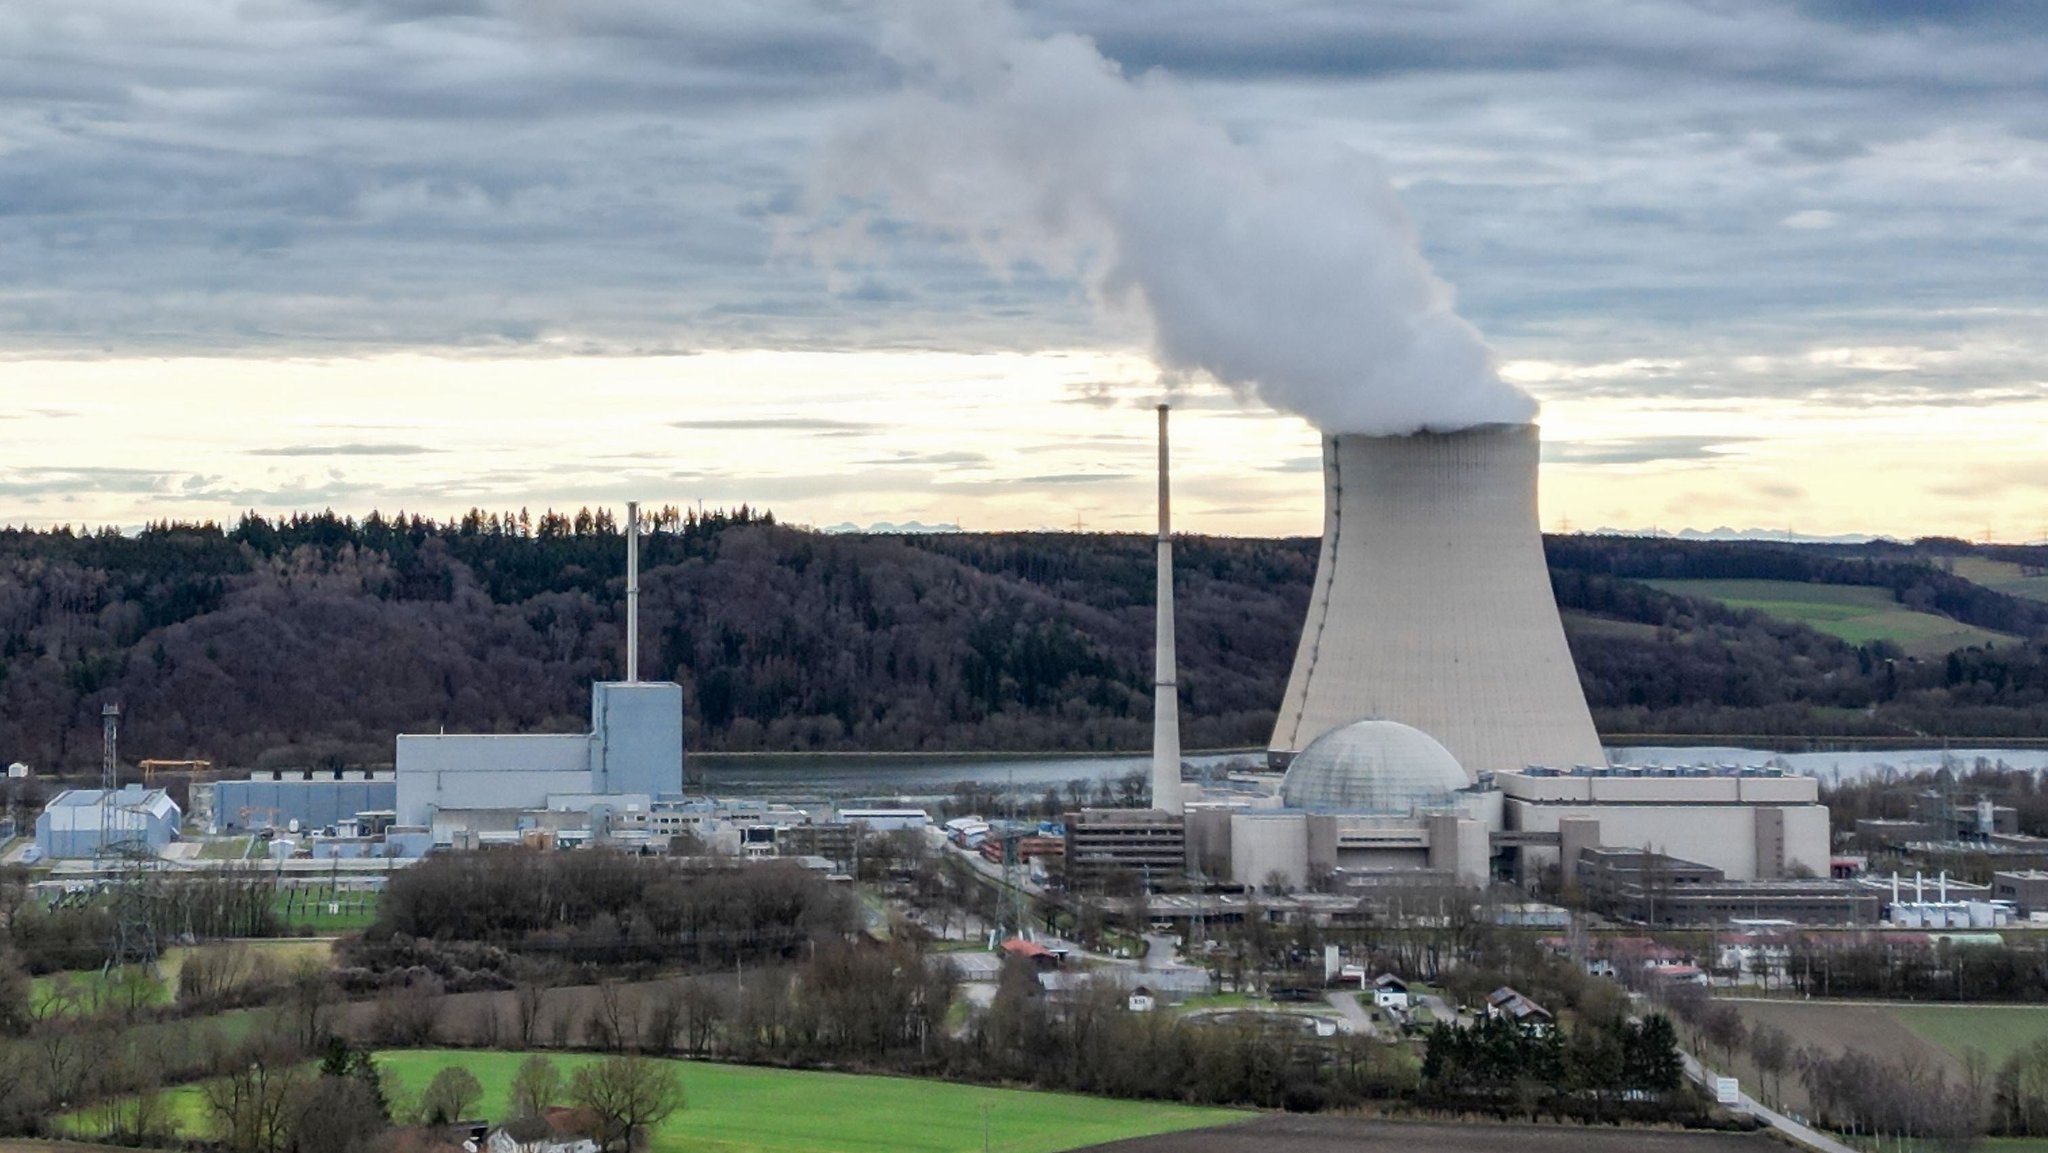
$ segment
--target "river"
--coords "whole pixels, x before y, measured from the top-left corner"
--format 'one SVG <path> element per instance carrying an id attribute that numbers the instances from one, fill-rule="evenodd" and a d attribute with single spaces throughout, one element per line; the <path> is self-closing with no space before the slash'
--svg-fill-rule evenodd
<path id="1" fill-rule="evenodd" d="M 704 791 L 718 796 L 848 801 L 926 801 L 951 794 L 959 783 L 974 782 L 1003 791 L 1038 797 L 1049 787 L 1065 788 L 1071 781 L 1099 782 L 1149 770 L 1146 755 L 1083 756 L 850 754 L 846 755 L 711 755 L 693 760 L 691 772 L 702 776 Z M 1613 763 L 1634 765 L 1769 764 L 1828 781 L 1936 769 L 1947 763 L 1966 771 L 1978 761 L 2034 771 L 2048 770 L 2048 749 L 1973 748 L 1793 753 L 1730 747 L 1618 747 L 1607 750 Z M 1184 761 L 1198 774 L 1264 767 L 1262 749 L 1229 753 L 1189 755 Z"/>

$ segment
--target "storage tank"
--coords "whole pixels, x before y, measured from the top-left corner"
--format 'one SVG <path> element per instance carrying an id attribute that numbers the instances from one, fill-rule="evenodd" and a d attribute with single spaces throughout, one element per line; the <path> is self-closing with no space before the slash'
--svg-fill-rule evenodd
<path id="1" fill-rule="evenodd" d="M 1606 764 L 1563 632 L 1538 529 L 1537 492 L 1539 433 L 1534 424 L 1488 424 L 1456 431 L 1389 436 L 1339 435 L 1324 438 L 1326 499 L 1323 541 L 1307 616 L 1268 755 L 1277 769 L 1322 734 L 1363 718 L 1391 720 L 1419 729 L 1445 746 L 1473 779 L 1483 772 Z"/>

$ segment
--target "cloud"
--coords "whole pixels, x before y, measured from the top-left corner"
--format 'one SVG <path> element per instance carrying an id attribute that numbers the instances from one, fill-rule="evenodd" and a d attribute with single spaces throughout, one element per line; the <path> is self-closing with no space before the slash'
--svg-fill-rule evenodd
<path id="1" fill-rule="evenodd" d="M 886 426 L 873 423 L 837 419 L 787 416 L 670 421 L 671 427 L 687 430 L 708 431 L 746 431 L 856 433 L 878 430 Z"/>
<path id="2" fill-rule="evenodd" d="M 0 355 L 338 355 L 395 348 L 526 356 L 745 348 L 1001 350 L 1136 346 L 1143 338 L 1096 314 L 1071 270 L 1017 267 L 998 275 L 953 240 L 884 229 L 870 237 L 888 260 L 831 278 L 805 259 L 799 193 L 833 120 L 881 100 L 899 79 L 875 47 L 875 5 L 824 0 L 745 4 L 340 2 L 277 6 L 113 0 L 82 16 L 70 5 L 0 5 Z M 2048 247 L 2048 8 L 2037 4 L 1642 0 L 1588 22 L 1570 6 L 1490 0 L 1445 4 L 1271 6 L 1255 0 L 1030 0 L 1022 17 L 1031 34 L 1080 33 L 1139 80 L 1158 69 L 1233 140 L 1286 156 L 1339 147 L 1382 157 L 1428 259 L 1505 360 L 1682 360 L 1699 371 L 1530 384 L 1548 396 L 1798 396 L 1851 405 L 1883 404 L 1909 382 L 1825 365 L 1746 372 L 1737 357 L 1792 358 L 1806 347 L 1923 339 L 2012 349 L 1918 376 L 1911 387 L 1964 403 L 2038 381 Z"/>
<path id="3" fill-rule="evenodd" d="M 1818 209 L 1809 209 L 1793 213 L 1783 218 L 1779 223 L 1786 228 L 1800 230 L 1817 230 L 1833 228 L 1841 218 L 1834 212 Z"/>
<path id="4" fill-rule="evenodd" d="M 247 450 L 249 455 L 283 457 L 370 456 L 416 456 L 436 453 L 443 450 L 414 444 L 390 443 L 339 443 L 329 444 L 296 445 Z"/>
<path id="5" fill-rule="evenodd" d="M 987 466 L 990 462 L 986 454 L 972 451 L 955 450 L 923 453 L 913 452 L 899 452 L 886 457 L 876 458 L 854 462 L 860 465 L 929 467 L 962 468 L 977 468 Z"/>
<path id="6" fill-rule="evenodd" d="M 168 493 L 178 486 L 179 474 L 159 470 L 113 467 L 26 467 L 0 469 L 0 495 L 28 498 L 65 497 L 88 493 L 105 493 L 138 495 Z"/>
<path id="7" fill-rule="evenodd" d="M 1121 472 L 1112 473 L 1074 473 L 1033 475 L 1015 478 L 1005 483 L 1027 485 L 1069 485 L 1116 481 L 1129 479 L 1136 474 Z"/>
<path id="8" fill-rule="evenodd" d="M 1738 446 L 1756 438 L 1675 435 L 1667 436 L 1624 438 L 1596 441 L 1545 441 L 1542 446 L 1542 459 L 1547 462 L 1578 465 L 1622 465 L 1674 461 L 1694 461 L 1715 459 L 1739 450 Z"/>

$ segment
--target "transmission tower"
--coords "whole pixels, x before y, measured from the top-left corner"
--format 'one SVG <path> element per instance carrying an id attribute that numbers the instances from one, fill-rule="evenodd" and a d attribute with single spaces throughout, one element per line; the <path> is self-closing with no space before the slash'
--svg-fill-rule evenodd
<path id="1" fill-rule="evenodd" d="M 160 953 L 154 926 L 155 907 L 160 898 L 154 878 L 159 861 L 147 841 L 148 814 L 141 803 L 131 806 L 120 803 L 117 761 L 119 706 L 110 702 L 103 706 L 103 747 L 99 837 L 95 853 L 96 871 L 107 897 L 112 931 L 105 964 L 106 972 L 126 965 L 138 965 L 154 973 Z"/>

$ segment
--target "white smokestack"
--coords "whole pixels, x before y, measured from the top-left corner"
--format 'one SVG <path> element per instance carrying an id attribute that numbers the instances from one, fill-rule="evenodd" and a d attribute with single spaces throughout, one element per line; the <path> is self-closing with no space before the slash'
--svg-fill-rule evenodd
<path id="1" fill-rule="evenodd" d="M 1537 523 L 1538 430 L 1522 423 L 1400 436 L 1336 436 L 1325 438 L 1326 525 L 1309 610 L 1268 755 L 1279 765 L 1323 733 L 1361 719 L 1387 719 L 1419 729 L 1445 746 L 1469 773 L 1606 763 L 1562 628 Z"/>
<path id="2" fill-rule="evenodd" d="M 1387 177 L 1373 160 L 1335 141 L 1241 139 L 1198 112 L 1170 78 L 1155 70 L 1132 78 L 1079 35 L 1032 36 L 1009 6 L 989 0 L 928 0 L 894 7 L 882 26 L 880 51 L 904 87 L 836 137 L 812 184 L 821 250 L 866 244 L 865 218 L 881 212 L 922 225 L 941 237 L 968 237 L 991 266 L 1035 265 L 1085 281 L 1100 305 L 1150 326 L 1155 362 L 1168 377 L 1207 375 L 1333 432 L 1392 433 L 1534 419 L 1534 400 L 1498 376 L 1495 361 L 1476 329 L 1455 312 L 1452 290 L 1434 274 Z"/>
<path id="3" fill-rule="evenodd" d="M 626 541 L 627 545 L 627 631 L 625 681 L 632 683 L 638 681 L 638 660 L 639 638 L 638 615 L 639 587 L 638 548 L 639 527 L 637 502 L 628 501 L 627 508 Z"/>
<path id="4" fill-rule="evenodd" d="M 1151 780 L 1153 805 L 1158 809 L 1175 814 L 1182 812 L 1180 739 L 1177 708 L 1177 663 L 1174 638 L 1172 539 L 1170 517 L 1168 422 L 1169 406 L 1158 405 L 1158 528 L 1156 590 L 1155 723 Z"/>

